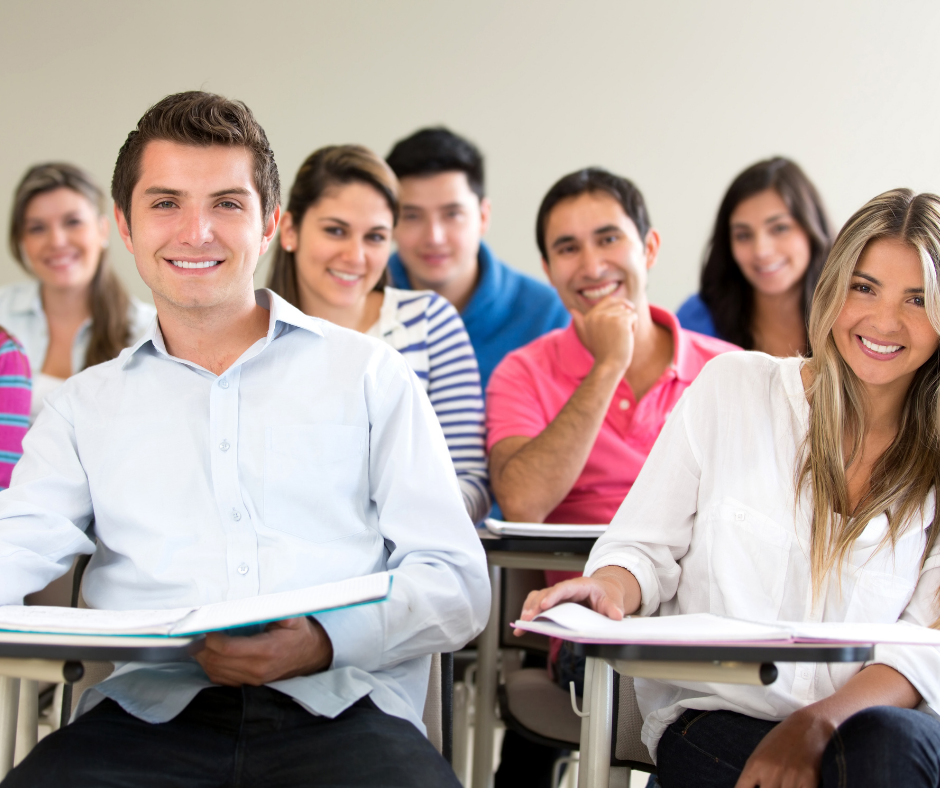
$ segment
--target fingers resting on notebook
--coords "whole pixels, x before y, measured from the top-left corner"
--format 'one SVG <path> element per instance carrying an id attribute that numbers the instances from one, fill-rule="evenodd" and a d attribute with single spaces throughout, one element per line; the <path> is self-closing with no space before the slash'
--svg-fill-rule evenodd
<path id="1" fill-rule="evenodd" d="M 634 613 L 640 607 L 641 597 L 639 585 L 634 576 L 628 571 L 619 567 L 610 566 L 599 569 L 592 576 L 566 580 L 549 588 L 531 592 L 526 599 L 520 618 L 525 621 L 531 620 L 544 611 L 564 602 L 572 602 L 584 604 L 597 612 L 614 620 L 620 620 L 626 615 Z M 521 635 L 524 630 L 516 629 L 513 634 Z"/>

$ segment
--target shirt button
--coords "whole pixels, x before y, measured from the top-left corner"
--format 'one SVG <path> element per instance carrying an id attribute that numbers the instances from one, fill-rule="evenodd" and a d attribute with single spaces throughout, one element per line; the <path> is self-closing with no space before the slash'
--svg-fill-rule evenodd
<path id="1" fill-rule="evenodd" d="M 809 671 L 805 669 L 801 671 L 801 674 L 802 678 L 807 679 L 811 676 Z"/>
<path id="2" fill-rule="evenodd" d="M 219 449 L 224 452 L 229 450 L 230 446 L 229 442 L 227 440 L 223 440 L 219 445 Z"/>
<path id="3" fill-rule="evenodd" d="M 249 571 L 248 565 L 244 563 L 237 567 L 237 572 L 241 575 L 246 575 Z"/>
<path id="4" fill-rule="evenodd" d="M 233 509 L 232 513 L 232 517 L 236 522 L 241 520 L 241 515 L 239 511 L 234 509 Z"/>
<path id="5" fill-rule="evenodd" d="M 219 386 L 223 389 L 227 389 L 229 386 L 229 380 L 224 378 L 219 381 Z"/>
<path id="6" fill-rule="evenodd" d="M 630 407 L 630 401 L 627 399 L 621 399 L 618 404 L 619 408 L 624 411 L 628 410 Z"/>

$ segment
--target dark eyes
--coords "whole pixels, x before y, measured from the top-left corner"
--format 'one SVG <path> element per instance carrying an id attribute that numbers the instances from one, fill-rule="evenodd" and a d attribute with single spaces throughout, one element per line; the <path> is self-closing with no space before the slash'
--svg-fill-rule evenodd
<path id="1" fill-rule="evenodd" d="M 852 289 L 858 292 L 863 293 L 871 293 L 872 291 L 870 286 L 866 284 L 861 284 L 857 283 L 852 285 Z"/>

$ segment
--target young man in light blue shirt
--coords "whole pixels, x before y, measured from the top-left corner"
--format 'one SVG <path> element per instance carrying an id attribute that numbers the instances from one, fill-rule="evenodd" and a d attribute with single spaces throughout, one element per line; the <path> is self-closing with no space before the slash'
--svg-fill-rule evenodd
<path id="1" fill-rule="evenodd" d="M 523 346 L 553 329 L 567 326 L 571 318 L 553 288 L 516 271 L 498 259 L 482 240 L 489 224 L 491 206 L 484 189 L 484 162 L 479 150 L 467 140 L 443 128 L 427 128 L 396 143 L 386 160 L 400 180 L 401 215 L 394 234 L 398 250 L 390 259 L 388 267 L 395 288 L 433 290 L 448 299 L 459 310 L 478 360 L 484 394 L 491 373 L 507 353 Z"/>
<path id="2" fill-rule="evenodd" d="M 309 586 L 389 569 L 395 577 L 389 599 L 378 604 L 276 622 L 252 637 L 210 633 L 195 661 L 162 665 L 125 664 L 81 698 L 75 722 L 46 738 L 6 780 L 4 786 L 197 785 L 458 785 L 453 773 L 420 733 L 431 652 L 456 650 L 483 628 L 489 605 L 485 558 L 462 501 L 442 433 L 425 394 L 399 354 L 382 344 L 301 313 L 269 291 L 253 291 L 253 271 L 275 232 L 279 215 L 277 170 L 266 137 L 246 106 L 211 94 L 195 92 L 167 97 L 146 113 L 119 153 L 112 187 L 120 233 L 154 295 L 158 317 L 142 340 L 115 359 L 77 374 L 52 395 L 28 437 L 10 489 L 0 495 L 0 603 L 15 603 L 65 572 L 76 554 L 92 554 L 82 590 L 90 607 L 120 609 L 189 607 Z"/>

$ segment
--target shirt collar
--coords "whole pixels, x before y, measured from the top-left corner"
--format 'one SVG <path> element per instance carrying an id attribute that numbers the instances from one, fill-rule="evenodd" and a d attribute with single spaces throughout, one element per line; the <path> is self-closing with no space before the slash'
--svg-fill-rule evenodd
<path id="1" fill-rule="evenodd" d="M 399 317 L 399 308 L 400 304 L 399 299 L 394 292 L 396 288 L 385 287 L 384 292 L 384 296 L 377 323 L 366 332 L 371 336 L 382 337 L 392 332 L 397 328 L 404 327 Z M 406 299 L 411 299 L 411 296 L 407 296 Z"/>
<path id="2" fill-rule="evenodd" d="M 322 337 L 325 336 L 318 319 L 306 315 L 271 290 L 264 288 L 255 291 L 256 303 L 269 310 L 269 326 L 264 344 L 265 348 L 287 329 L 298 328 L 307 330 Z M 124 369 L 141 349 L 149 344 L 158 352 L 168 355 L 162 333 L 159 326 L 159 318 L 155 317 L 146 331 L 137 343 L 131 347 L 120 367 Z"/>
<path id="3" fill-rule="evenodd" d="M 689 352 L 689 337 L 682 329 L 674 314 L 650 304 L 650 311 L 653 322 L 670 330 L 673 338 L 674 354 L 670 367 L 680 381 L 690 383 L 697 375 L 693 355 Z M 593 355 L 583 346 L 572 322 L 563 332 L 560 339 L 560 354 L 566 369 L 577 379 L 584 379 L 592 368 L 594 363 Z"/>
<path id="4" fill-rule="evenodd" d="M 16 290 L 11 307 L 12 312 L 16 314 L 43 314 L 42 303 L 40 293 L 40 283 L 36 280 L 32 279 L 25 282 Z"/>
<path id="5" fill-rule="evenodd" d="M 500 316 L 492 312 L 494 308 L 498 308 L 498 299 L 503 292 L 504 282 L 504 274 L 502 266 L 498 265 L 495 257 L 486 243 L 481 241 L 477 256 L 478 266 L 478 276 L 474 291 L 462 314 L 467 317 L 479 312 L 487 312 L 487 320 L 496 320 Z M 503 309 L 507 309 L 511 306 L 507 303 L 502 305 Z"/>

